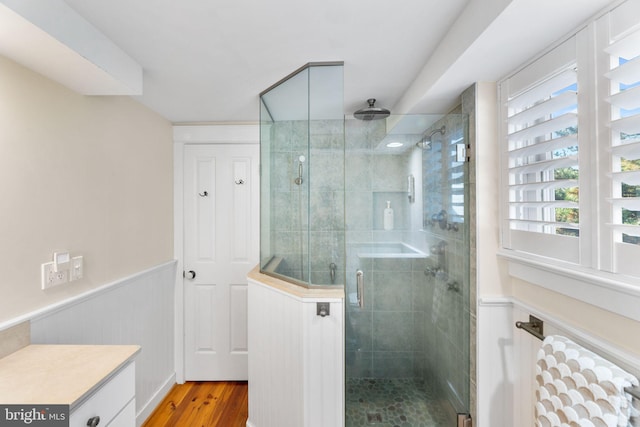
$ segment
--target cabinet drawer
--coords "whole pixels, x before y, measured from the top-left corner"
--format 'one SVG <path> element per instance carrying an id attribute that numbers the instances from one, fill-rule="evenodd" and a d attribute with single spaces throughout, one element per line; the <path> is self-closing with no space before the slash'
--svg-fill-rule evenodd
<path id="1" fill-rule="evenodd" d="M 111 422 L 107 427 L 131 427 L 135 425 L 136 414 L 135 409 L 135 399 L 132 399 L 127 405 Z"/>
<path id="2" fill-rule="evenodd" d="M 93 393 L 83 402 L 77 408 L 73 409 L 70 415 L 70 427 L 86 427 L 89 419 L 96 416 L 100 417 L 99 427 L 106 426 L 131 402 L 135 395 L 135 363 L 133 362 L 123 368 Z M 130 425 L 132 427 L 135 425 L 135 413 Z M 126 426 L 126 423 L 120 422 L 118 426 Z"/>

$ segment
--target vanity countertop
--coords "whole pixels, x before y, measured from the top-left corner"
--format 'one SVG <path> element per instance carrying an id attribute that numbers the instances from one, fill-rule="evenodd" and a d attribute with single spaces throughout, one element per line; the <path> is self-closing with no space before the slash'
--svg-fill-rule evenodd
<path id="1" fill-rule="evenodd" d="M 66 404 L 73 408 L 85 397 L 102 384 L 114 373 L 133 359 L 140 350 L 138 345 L 29 345 L 5 357 L 0 360 L 0 404 Z"/>

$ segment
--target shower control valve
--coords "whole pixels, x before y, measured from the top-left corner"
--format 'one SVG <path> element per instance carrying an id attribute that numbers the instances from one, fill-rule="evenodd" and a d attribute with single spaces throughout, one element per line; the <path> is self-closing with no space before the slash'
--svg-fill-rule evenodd
<path id="1" fill-rule="evenodd" d="M 432 267 L 428 267 L 424 270 L 424 274 L 427 275 L 429 275 L 433 277 L 435 277 L 439 271 L 439 269 L 437 268 Z"/>
<path id="2" fill-rule="evenodd" d="M 447 282 L 447 290 L 453 291 L 456 292 L 460 292 L 460 288 L 458 283 L 455 281 L 449 281 L 451 282 Z"/>

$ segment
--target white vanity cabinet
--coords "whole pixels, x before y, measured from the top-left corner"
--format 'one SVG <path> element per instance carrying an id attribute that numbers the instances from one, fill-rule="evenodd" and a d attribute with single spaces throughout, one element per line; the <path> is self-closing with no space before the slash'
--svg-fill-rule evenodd
<path id="1" fill-rule="evenodd" d="M 69 427 L 75 427 L 96 426 L 135 427 L 135 362 L 131 362 L 110 378 L 98 389 L 77 406 L 71 408 Z"/>
<path id="2" fill-rule="evenodd" d="M 107 345 L 30 345 L 11 354 L 0 360 L 0 404 L 34 405 L 49 404 L 69 405 L 69 427 L 97 426 L 102 427 L 135 427 L 136 421 L 135 394 L 135 356 L 140 350 L 140 346 L 130 345 L 119 346 Z"/>

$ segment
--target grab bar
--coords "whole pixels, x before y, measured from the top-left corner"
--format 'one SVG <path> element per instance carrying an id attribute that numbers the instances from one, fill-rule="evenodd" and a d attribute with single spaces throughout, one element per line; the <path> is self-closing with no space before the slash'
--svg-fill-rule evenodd
<path id="1" fill-rule="evenodd" d="M 298 161 L 298 176 L 294 179 L 294 183 L 297 185 L 301 185 L 303 182 L 303 164 L 305 160 L 305 156 L 304 155 L 300 155 Z"/>
<path id="2" fill-rule="evenodd" d="M 536 317 L 530 315 L 530 322 L 525 322 L 519 321 L 515 322 L 515 326 L 519 329 L 522 329 L 541 340 L 545 339 L 543 332 L 543 326 L 544 322 Z M 625 387 L 624 391 L 629 394 L 635 398 L 640 400 L 640 387 Z"/>
<path id="3" fill-rule="evenodd" d="M 364 306 L 364 274 L 362 270 L 358 270 L 356 273 L 357 285 L 357 296 L 358 306 L 361 308 L 365 307 Z"/>
<path id="4" fill-rule="evenodd" d="M 413 175 L 409 175 L 407 179 L 407 187 L 408 199 L 409 203 L 414 203 L 415 201 L 415 179 Z"/>

